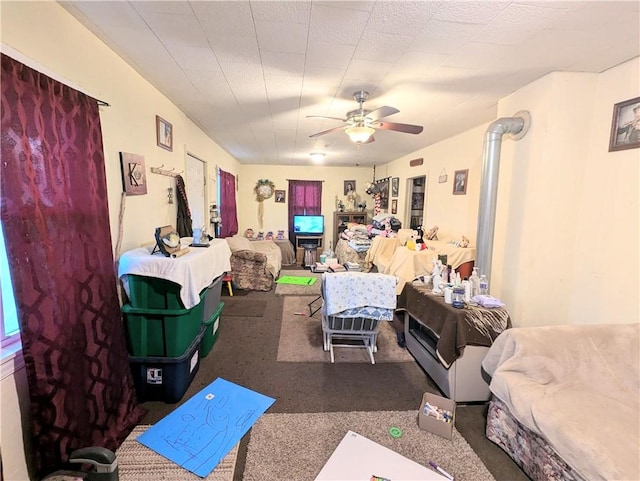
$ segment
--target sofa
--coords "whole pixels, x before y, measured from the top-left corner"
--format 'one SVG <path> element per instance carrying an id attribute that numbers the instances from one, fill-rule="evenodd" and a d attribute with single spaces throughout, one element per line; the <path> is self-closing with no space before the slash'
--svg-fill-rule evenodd
<path id="1" fill-rule="evenodd" d="M 279 275 L 282 263 L 282 250 L 272 241 L 253 241 L 241 236 L 233 236 L 226 239 L 232 254 L 230 261 L 233 281 L 236 288 L 250 290 L 268 291 L 272 289 L 275 280 Z"/>
<path id="2" fill-rule="evenodd" d="M 487 418 L 486 436 L 507 452 L 532 480 L 640 480 L 640 374 L 640 323 L 608 325 L 564 325 L 508 329 L 498 336 L 481 364 L 490 379 L 491 398 Z"/>

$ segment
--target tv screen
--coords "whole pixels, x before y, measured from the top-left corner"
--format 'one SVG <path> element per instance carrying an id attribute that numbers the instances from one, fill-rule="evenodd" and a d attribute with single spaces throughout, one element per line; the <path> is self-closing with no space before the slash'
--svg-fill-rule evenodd
<path id="1" fill-rule="evenodd" d="M 324 233 L 324 215 L 295 215 L 293 219 L 293 227 L 294 233 L 301 235 L 312 235 L 316 234 L 319 235 Z"/>

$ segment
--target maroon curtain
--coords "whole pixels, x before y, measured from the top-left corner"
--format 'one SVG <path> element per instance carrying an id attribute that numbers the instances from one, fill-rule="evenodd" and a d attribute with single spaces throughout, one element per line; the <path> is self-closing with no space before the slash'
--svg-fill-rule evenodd
<path id="1" fill-rule="evenodd" d="M 24 357 L 30 395 L 32 439 L 36 474 L 41 476 L 58 468 L 74 449 L 96 445 L 115 450 L 141 418 L 144 412 L 137 406 L 116 290 L 116 279 L 110 234 L 100 118 L 96 101 L 2 54 L 1 185 L 1 215 L 20 324 Z"/>
<path id="2" fill-rule="evenodd" d="M 220 232 L 220 238 L 230 237 L 238 233 L 238 227 L 236 201 L 236 197 L 235 176 L 227 172 L 220 170 L 220 215 L 221 219 Z"/>
<path id="3" fill-rule="evenodd" d="M 293 229 L 293 219 L 294 215 L 321 215 L 322 189 L 322 181 L 289 180 L 289 202 L 288 206 L 289 238 L 293 243 L 295 236 Z"/>

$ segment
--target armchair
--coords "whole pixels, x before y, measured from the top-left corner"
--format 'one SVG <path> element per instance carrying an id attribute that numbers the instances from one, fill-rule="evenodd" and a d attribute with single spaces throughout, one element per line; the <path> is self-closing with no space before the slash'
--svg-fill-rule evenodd
<path id="1" fill-rule="evenodd" d="M 274 282 L 273 275 L 267 270 L 267 256 L 262 253 L 250 250 L 241 250 L 233 252 L 230 260 L 231 264 L 231 271 L 234 283 L 238 289 L 268 291 L 272 289 Z"/>
<path id="2" fill-rule="evenodd" d="M 226 239 L 232 253 L 230 261 L 231 265 L 231 273 L 235 284 L 238 289 L 268 291 L 272 289 L 275 279 L 279 274 L 283 257 L 280 248 L 272 241 L 252 241 L 243 237 L 234 236 Z"/>

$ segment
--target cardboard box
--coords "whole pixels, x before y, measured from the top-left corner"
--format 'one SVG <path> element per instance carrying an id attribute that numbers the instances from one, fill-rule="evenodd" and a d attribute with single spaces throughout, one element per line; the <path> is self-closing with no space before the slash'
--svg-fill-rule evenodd
<path id="1" fill-rule="evenodd" d="M 425 393 L 422 398 L 418 414 L 418 424 L 420 428 L 427 431 L 451 440 L 452 436 L 455 419 L 455 411 L 456 405 L 454 401 L 444 397 L 429 393 Z M 432 415 L 427 414 L 429 407 L 436 408 L 430 410 L 432 414 L 438 413 L 439 417 L 449 418 L 450 414 L 450 421 L 448 422 L 444 419 L 440 419 Z"/>

